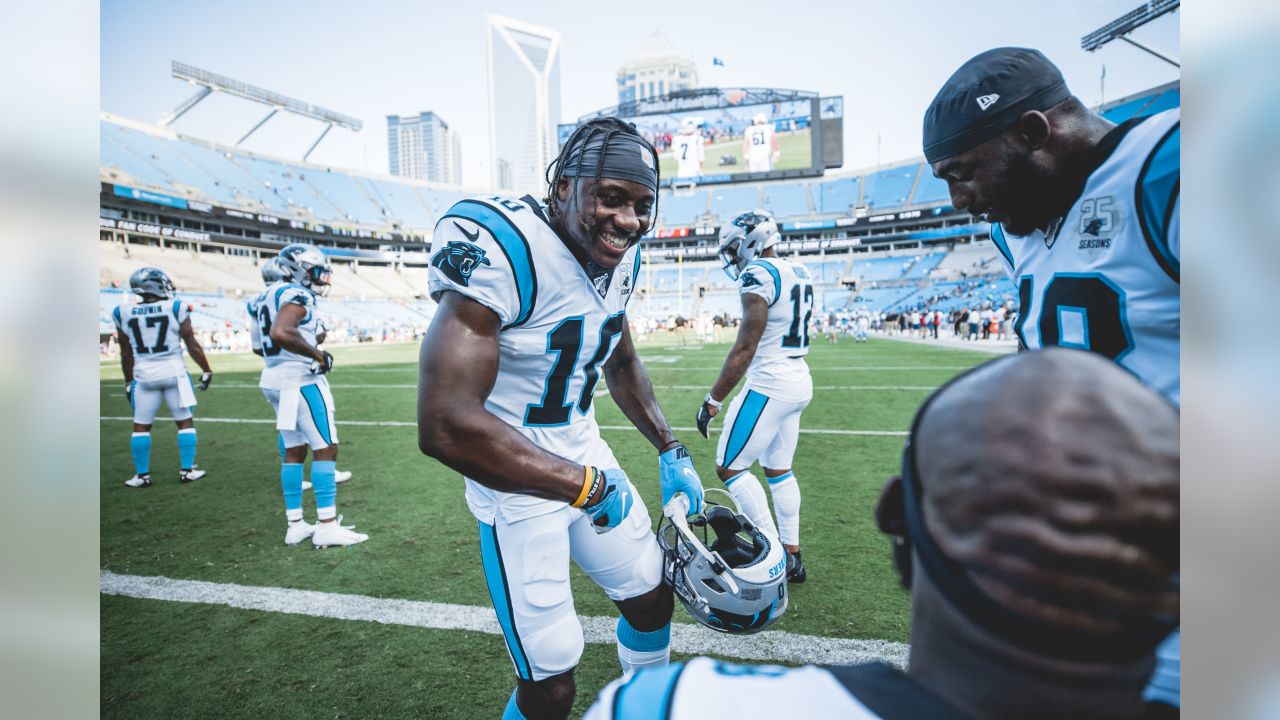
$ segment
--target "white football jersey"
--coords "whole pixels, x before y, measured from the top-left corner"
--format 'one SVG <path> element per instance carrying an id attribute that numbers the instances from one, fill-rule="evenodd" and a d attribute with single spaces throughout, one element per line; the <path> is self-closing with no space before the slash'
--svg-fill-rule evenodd
<path id="1" fill-rule="evenodd" d="M 250 332 L 251 347 L 255 350 L 261 350 L 263 334 L 258 318 L 258 307 L 263 301 L 266 296 L 265 290 L 255 298 L 246 302 L 245 307 L 250 320 L 249 328 Z"/>
<path id="2" fill-rule="evenodd" d="M 543 449 L 577 463 L 600 436 L 592 401 L 602 370 L 626 324 L 625 310 L 634 290 L 640 264 L 638 246 L 631 248 L 614 271 L 591 278 L 546 220 L 544 209 L 531 196 L 515 199 L 493 196 L 460 200 L 436 223 L 428 282 L 431 296 L 438 300 L 445 291 L 455 291 L 491 309 L 501 319 L 499 368 L 495 384 L 485 404 L 486 409 Z M 564 502 L 496 491 L 467 478 L 466 500 L 475 517 L 490 524 L 500 515 L 507 523 L 564 508 Z"/>
<path id="3" fill-rule="evenodd" d="M 812 665 L 794 668 L 771 665 L 741 665 L 704 657 L 696 657 L 687 662 L 626 675 L 606 686 L 584 717 L 588 720 L 612 720 L 619 717 L 634 720 L 703 720 L 710 717 L 737 718 L 786 718 L 801 717 L 812 720 L 873 720 L 880 717 L 857 698 L 829 671 Z"/>
<path id="4" fill-rule="evenodd" d="M 254 304 L 257 319 L 259 338 L 266 367 L 261 375 L 260 387 L 279 390 L 314 383 L 320 376 L 312 373 L 311 369 L 316 360 L 308 356 L 299 355 L 276 344 L 270 338 L 271 327 L 282 308 L 291 303 L 305 308 L 304 318 L 298 327 L 299 334 L 309 343 L 315 345 L 320 323 L 316 310 L 318 300 L 316 294 L 306 287 L 291 282 L 283 281 L 269 286 Z"/>
<path id="5" fill-rule="evenodd" d="M 1177 404 L 1180 400 L 1180 196 L 1180 111 L 1175 109 L 1117 127 L 1104 139 L 1098 153 L 1104 158 L 1090 176 L 1079 198 L 1058 227 L 1018 237 L 993 224 L 990 234 L 1019 292 L 1020 306 L 1015 331 L 1028 349 L 1058 346 L 1086 349 L 1113 359 Z"/>
<path id="6" fill-rule="evenodd" d="M 745 131 L 745 137 L 748 148 L 746 163 L 749 171 L 754 172 L 768 171 L 772 169 L 772 145 L 774 134 L 774 126 L 768 123 L 761 125 L 752 125 L 747 127 Z"/>
<path id="7" fill-rule="evenodd" d="M 701 175 L 702 164 L 705 158 L 705 151 L 704 140 L 700 133 L 695 132 L 690 134 L 679 134 L 674 137 L 672 143 L 672 149 L 677 161 L 677 177 L 695 177 Z"/>
<path id="8" fill-rule="evenodd" d="M 123 304 L 116 307 L 113 311 L 114 324 L 127 338 L 134 355 L 134 375 L 136 380 L 151 380 L 169 378 L 187 374 L 183 358 L 183 344 L 180 334 L 181 324 L 190 317 L 190 305 L 180 300 L 173 299 L 147 303 Z"/>
<path id="9" fill-rule="evenodd" d="M 769 306 L 767 323 L 752 361 L 747 370 L 745 387 L 754 389 L 770 397 L 798 402 L 812 398 L 812 386 L 808 366 L 804 359 L 809 350 L 809 335 L 814 304 L 814 288 L 808 270 L 801 264 L 777 257 L 755 259 L 744 268 L 738 279 L 740 295 L 752 294 L 760 296 Z"/>

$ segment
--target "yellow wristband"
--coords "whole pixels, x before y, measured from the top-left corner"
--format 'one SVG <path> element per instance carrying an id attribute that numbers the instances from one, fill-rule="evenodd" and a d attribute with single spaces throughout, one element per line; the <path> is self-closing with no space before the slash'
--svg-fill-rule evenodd
<path id="1" fill-rule="evenodd" d="M 594 492 L 596 485 L 596 470 L 591 466 L 584 466 L 584 481 L 578 498 L 570 505 L 576 509 L 582 507 Z"/>

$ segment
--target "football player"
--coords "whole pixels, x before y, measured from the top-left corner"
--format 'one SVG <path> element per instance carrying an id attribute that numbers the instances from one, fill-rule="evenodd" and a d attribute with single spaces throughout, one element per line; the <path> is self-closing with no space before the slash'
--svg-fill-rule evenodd
<path id="1" fill-rule="evenodd" d="M 1069 91 L 1059 69 L 1037 50 L 1005 47 L 984 52 L 967 61 L 946 82 L 925 113 L 923 137 L 925 153 L 935 175 L 948 183 L 953 206 L 991 222 L 991 236 L 1002 263 L 1019 289 L 1019 309 L 1013 329 L 1024 347 L 1034 349 L 1057 346 L 1085 349 L 1114 360 L 1175 403 L 1180 403 L 1180 109 L 1175 109 L 1115 125 L 1089 109 Z M 1176 665 L 1168 664 L 1161 675 L 1177 677 Z M 1169 704 L 1177 704 L 1176 689 Z"/>
<path id="2" fill-rule="evenodd" d="M 585 643 L 568 580 L 571 557 L 618 606 L 617 652 L 624 671 L 668 663 L 673 593 L 662 581 L 662 560 L 646 506 L 600 434 L 593 399 L 602 374 L 616 405 L 657 451 L 663 506 L 680 492 L 691 514 L 701 511 L 703 490 L 685 447 L 675 438 L 659 406 L 632 340 L 626 313 L 640 270 L 639 242 L 656 217 L 658 162 L 656 150 L 630 124 L 609 116 L 586 121 L 576 129 L 549 170 L 547 199 L 488 197 L 459 201 L 437 222 L 428 289 L 440 304 L 421 349 L 417 427 L 421 451 L 465 475 L 466 502 L 477 520 L 483 564 L 490 593 L 518 680 L 502 717 L 566 717 L 576 692 L 574 674 Z"/>
<path id="3" fill-rule="evenodd" d="M 814 302 L 813 282 L 806 267 L 778 256 L 775 247 L 781 238 L 776 222 L 767 211 L 758 209 L 741 214 L 721 229 L 719 253 L 727 276 L 738 282 L 743 311 L 737 337 L 717 379 L 697 413 L 697 427 L 708 438 L 708 425 L 745 374 L 747 383 L 729 406 L 717 450 L 717 474 L 749 519 L 783 544 L 787 553 L 787 581 L 802 584 L 806 579 L 799 539 L 800 488 L 792 468 L 801 415 L 812 398 L 812 382 L 805 358 L 809 349 L 809 331 Z M 777 518 L 776 526 L 759 481 L 749 470 L 757 460 L 761 462 L 772 496 Z"/>
<path id="4" fill-rule="evenodd" d="M 742 150 L 745 158 L 748 172 L 764 172 L 772 170 L 780 158 L 779 143 L 773 126 L 764 113 L 757 113 L 753 118 L 752 125 L 748 126 L 744 133 Z"/>
<path id="5" fill-rule="evenodd" d="M 204 477 L 207 472 L 195 466 L 198 438 L 191 409 L 197 404 L 191 381 L 183 360 L 183 344 L 201 369 L 200 390 L 207 390 L 212 378 L 212 371 L 202 346 L 195 335 L 190 318 L 191 307 L 173 297 L 176 290 L 168 275 L 158 268 L 147 267 L 136 270 L 130 277 L 130 290 L 141 298 L 139 303 L 118 305 L 112 313 L 121 354 L 121 363 L 125 381 L 125 392 L 133 409 L 133 428 L 130 445 L 136 474 L 124 483 L 131 488 L 150 487 L 151 429 L 162 401 L 167 405 L 177 425 L 180 468 L 179 481 L 184 484 Z"/>
<path id="6" fill-rule="evenodd" d="M 1172 716 L 1143 701 L 1155 646 L 1178 617 L 1179 525 L 1179 419 L 1174 406 L 1116 365 L 1087 352 L 1053 348 L 1043 352 L 1008 355 L 958 377 L 931 396 L 916 414 L 903 454 L 901 475 L 888 480 L 875 511 L 877 526 L 891 538 L 893 563 L 911 601 L 910 655 L 906 673 L 882 661 L 835 667 L 747 666 L 704 657 L 623 677 L 604 688 L 586 718 L 635 720 L 729 718 L 877 719 L 1026 718 L 1137 720 Z"/>
<path id="7" fill-rule="evenodd" d="M 267 294 L 265 289 L 257 297 L 246 302 L 246 310 L 250 319 L 250 336 L 252 352 L 260 357 L 264 356 L 262 345 L 262 333 L 258 317 L 258 310 Z M 267 288 L 286 278 L 277 260 L 274 256 L 261 264 L 261 274 L 264 284 Z M 322 321 L 318 321 L 316 337 L 316 347 L 324 343 L 326 333 Z M 281 460 L 284 463 L 286 451 L 283 435 L 277 432 L 278 448 Z M 335 483 L 341 483 L 350 478 L 352 474 L 348 471 L 335 470 Z M 312 482 L 303 480 L 302 486 L 304 491 L 312 488 Z"/>
<path id="8" fill-rule="evenodd" d="M 696 120 L 692 118 L 685 118 L 678 133 L 672 141 L 672 149 L 677 161 L 677 177 L 684 178 L 701 176 L 703 163 L 705 159 L 705 141 L 698 128 Z"/>
<path id="9" fill-rule="evenodd" d="M 317 297 L 327 291 L 332 273 L 327 259 L 319 249 L 302 243 L 283 247 L 275 261 L 283 279 L 268 287 L 256 306 L 260 346 L 265 365 L 259 384 L 276 415 L 279 434 L 285 448 L 280 477 L 288 522 L 284 543 L 292 546 L 310 538 L 314 547 L 352 546 L 369 538 L 342 525 L 336 510 L 335 462 L 338 448 L 334 404 L 326 375 L 333 368 L 333 355 L 316 347 L 319 321 L 316 313 Z M 308 446 L 312 449 L 311 475 L 318 521 L 314 526 L 304 521 L 302 508 L 303 468 Z"/>

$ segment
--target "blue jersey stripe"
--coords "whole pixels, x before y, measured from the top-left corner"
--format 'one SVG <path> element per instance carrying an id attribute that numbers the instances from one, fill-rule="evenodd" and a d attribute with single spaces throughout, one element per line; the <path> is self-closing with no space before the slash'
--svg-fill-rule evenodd
<path id="1" fill-rule="evenodd" d="M 730 467 L 744 448 L 757 425 L 769 398 L 764 395 L 753 390 L 748 390 L 745 398 L 734 421 L 726 446 L 726 456 L 721 467 Z"/>
<path id="2" fill-rule="evenodd" d="M 313 422 L 316 426 L 322 438 L 328 446 L 332 444 L 327 406 L 321 393 L 315 384 L 301 386 L 301 393 L 310 411 Z"/>
<path id="3" fill-rule="evenodd" d="M 506 257 L 513 271 L 520 303 L 520 310 L 515 319 L 506 327 L 513 327 L 525 323 L 533 313 L 537 290 L 536 272 L 529 243 L 517 226 L 505 215 L 492 206 L 477 200 L 470 199 L 457 202 L 442 218 L 459 217 L 475 223 L 486 229 L 491 234 Z"/>
<path id="4" fill-rule="evenodd" d="M 668 717 L 679 677 L 685 667 L 684 663 L 675 663 L 664 667 L 647 669 L 636 673 L 624 684 L 620 686 L 615 694 L 612 709 L 612 717 L 621 720 L 632 718 L 659 719 Z"/>
<path id="5" fill-rule="evenodd" d="M 1160 266 L 1177 282 L 1180 277 L 1180 261 L 1173 254 L 1169 245 L 1168 233 L 1174 205 L 1177 201 L 1180 184 L 1180 123 L 1175 123 L 1149 154 L 1139 175 L 1135 190 L 1141 228 L 1148 245 Z"/>
<path id="6" fill-rule="evenodd" d="M 775 297 L 769 306 L 774 305 L 781 296 L 781 281 L 779 273 L 771 264 L 760 260 L 755 260 L 746 267 L 761 267 L 767 270 L 773 279 L 775 287 Z"/>
<path id="7" fill-rule="evenodd" d="M 478 522 L 481 547 L 482 563 L 490 596 L 509 651 L 515 665 L 518 676 L 525 680 L 533 680 L 528 659 L 516 630 L 514 614 L 507 583 L 506 573 L 502 563 L 495 527 L 482 522 Z"/>
<path id="8" fill-rule="evenodd" d="M 1002 226 L 994 223 L 990 227 L 990 236 L 999 251 L 1004 257 L 1011 268 L 1015 266 L 1014 259 L 1006 240 Z"/>

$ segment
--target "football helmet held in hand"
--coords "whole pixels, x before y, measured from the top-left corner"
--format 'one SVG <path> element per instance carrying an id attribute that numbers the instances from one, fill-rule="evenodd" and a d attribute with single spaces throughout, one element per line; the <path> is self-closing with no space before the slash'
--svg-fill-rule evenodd
<path id="1" fill-rule="evenodd" d="M 788 603 L 785 550 L 733 507 L 708 502 L 705 513 L 686 521 L 680 507 L 660 522 L 657 537 L 662 550 L 664 579 L 690 615 L 701 624 L 719 632 L 734 634 L 752 634 L 764 630 L 785 612 Z M 715 538 L 707 544 L 708 527 Z M 679 505 L 683 499 L 678 497 L 672 502 Z"/>

